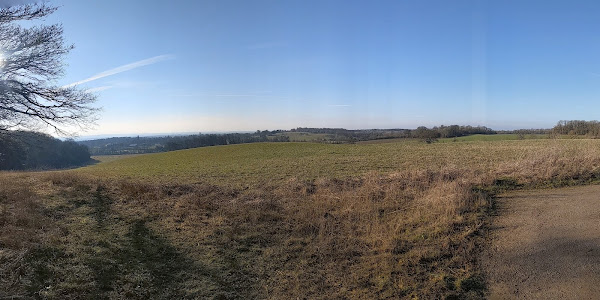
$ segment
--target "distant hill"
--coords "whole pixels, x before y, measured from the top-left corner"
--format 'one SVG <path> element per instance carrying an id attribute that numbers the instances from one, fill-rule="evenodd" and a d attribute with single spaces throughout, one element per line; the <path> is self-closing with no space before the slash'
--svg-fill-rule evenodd
<path id="1" fill-rule="evenodd" d="M 440 138 L 458 137 L 476 134 L 496 134 L 494 130 L 481 126 L 461 126 L 457 125 L 443 126 L 430 128 L 422 127 L 413 130 L 409 129 L 372 129 L 350 130 L 342 128 L 314 128 L 300 127 L 289 130 L 267 130 L 248 133 L 202 134 L 188 135 L 152 136 L 118 137 L 79 141 L 79 143 L 88 147 L 91 155 L 110 155 L 133 154 L 153 153 L 185 149 L 209 146 L 263 142 L 310 142 L 333 143 L 351 143 L 363 141 L 404 138 L 417 138 L 431 142 Z"/>

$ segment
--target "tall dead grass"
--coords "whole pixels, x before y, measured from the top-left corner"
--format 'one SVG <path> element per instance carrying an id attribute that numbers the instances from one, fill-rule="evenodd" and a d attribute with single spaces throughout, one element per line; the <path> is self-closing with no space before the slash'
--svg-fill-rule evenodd
<path id="1" fill-rule="evenodd" d="M 521 159 L 502 163 L 494 170 L 490 170 L 490 178 L 511 178 L 519 184 L 529 186 L 558 186 L 582 183 L 597 180 L 600 173 L 600 148 L 591 140 L 584 140 L 572 145 L 562 143 L 553 145 L 547 148 L 540 150 Z"/>
<path id="2" fill-rule="evenodd" d="M 307 183 L 290 182 L 291 188 L 281 190 L 281 204 L 285 209 L 285 219 L 289 229 L 284 244 L 293 245 L 300 243 L 302 247 L 296 248 L 279 247 L 271 261 L 278 261 L 277 256 L 294 258 L 280 263 L 279 271 L 285 275 L 279 278 L 270 278 L 272 288 L 269 292 L 275 298 L 297 291 L 295 296 L 313 298 L 360 298 L 435 297 L 441 295 L 480 296 L 480 290 L 460 289 L 456 284 L 468 279 L 473 275 L 473 255 L 457 255 L 455 248 L 474 249 L 472 236 L 481 224 L 481 219 L 475 215 L 488 205 L 486 199 L 472 193 L 471 186 L 462 181 L 456 169 L 443 172 L 408 172 L 384 176 L 372 173 L 360 180 L 322 180 L 308 184 L 312 193 L 300 198 L 295 191 Z"/>
<path id="3" fill-rule="evenodd" d="M 46 233 L 52 231 L 52 225 L 48 223 L 43 213 L 43 208 L 31 187 L 31 179 L 16 173 L 5 172 L 0 177 L 0 298 L 18 296 L 24 292 L 23 278 L 27 278 L 31 271 L 25 261 L 30 250 L 38 246 L 44 241 Z"/>

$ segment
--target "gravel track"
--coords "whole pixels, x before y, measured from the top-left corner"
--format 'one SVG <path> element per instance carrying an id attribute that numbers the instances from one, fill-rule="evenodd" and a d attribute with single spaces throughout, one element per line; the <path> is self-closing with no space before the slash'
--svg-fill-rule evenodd
<path id="1" fill-rule="evenodd" d="M 600 185 L 580 187 L 510 193 L 499 198 L 497 214 L 492 221 L 491 235 L 486 248 L 482 255 L 482 262 L 489 284 L 489 299 L 600 299 Z"/>

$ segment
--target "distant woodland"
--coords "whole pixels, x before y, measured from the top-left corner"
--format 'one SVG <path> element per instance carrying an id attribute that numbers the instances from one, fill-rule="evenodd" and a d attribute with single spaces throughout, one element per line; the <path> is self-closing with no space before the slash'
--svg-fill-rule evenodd
<path id="1" fill-rule="evenodd" d="M 290 140 L 285 136 L 277 136 L 273 135 L 268 131 L 258 131 L 255 133 L 240 133 L 218 134 L 204 134 L 181 136 L 138 137 L 117 137 L 85 141 L 78 142 L 88 147 L 91 155 L 107 155 L 130 154 L 152 153 L 170 151 L 209 146 L 262 142 L 286 142 Z"/>
<path id="2" fill-rule="evenodd" d="M 572 121 L 559 121 L 556 126 L 552 129 L 551 133 L 554 135 L 562 135 L 581 136 L 585 136 L 597 138 L 600 137 L 600 122 L 596 121 L 570 120 Z"/>
<path id="3" fill-rule="evenodd" d="M 62 141 L 45 134 L 41 133 L 25 131 L 0 131 L 0 170 L 50 169 L 55 169 L 71 167 L 83 165 L 91 161 L 90 155 L 87 146 L 79 144 L 72 140 Z"/>
<path id="4" fill-rule="evenodd" d="M 181 136 L 142 137 L 116 137 L 78 142 L 89 147 L 90 155 L 108 155 L 131 154 L 152 153 L 185 149 L 210 146 L 262 142 L 284 142 L 305 141 L 329 143 L 351 143 L 361 141 L 397 138 L 414 138 L 421 139 L 431 142 L 438 138 L 447 138 L 478 134 L 496 134 L 495 130 L 482 126 L 467 126 L 451 125 L 430 128 L 420 127 L 414 130 L 404 129 L 383 129 L 351 130 L 340 128 L 305 128 L 301 127 L 289 130 L 257 131 L 253 133 L 204 134 Z"/>

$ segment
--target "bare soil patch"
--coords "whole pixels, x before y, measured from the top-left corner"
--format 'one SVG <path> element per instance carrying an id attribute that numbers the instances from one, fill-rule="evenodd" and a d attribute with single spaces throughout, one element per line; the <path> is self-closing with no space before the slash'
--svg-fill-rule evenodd
<path id="1" fill-rule="evenodd" d="M 600 185 L 580 187 L 565 188 L 541 191 L 529 191 L 506 194 L 498 199 L 497 215 L 492 223 L 491 236 L 488 246 L 482 258 L 482 262 L 489 284 L 489 299 L 596 299 L 600 293 Z"/>

